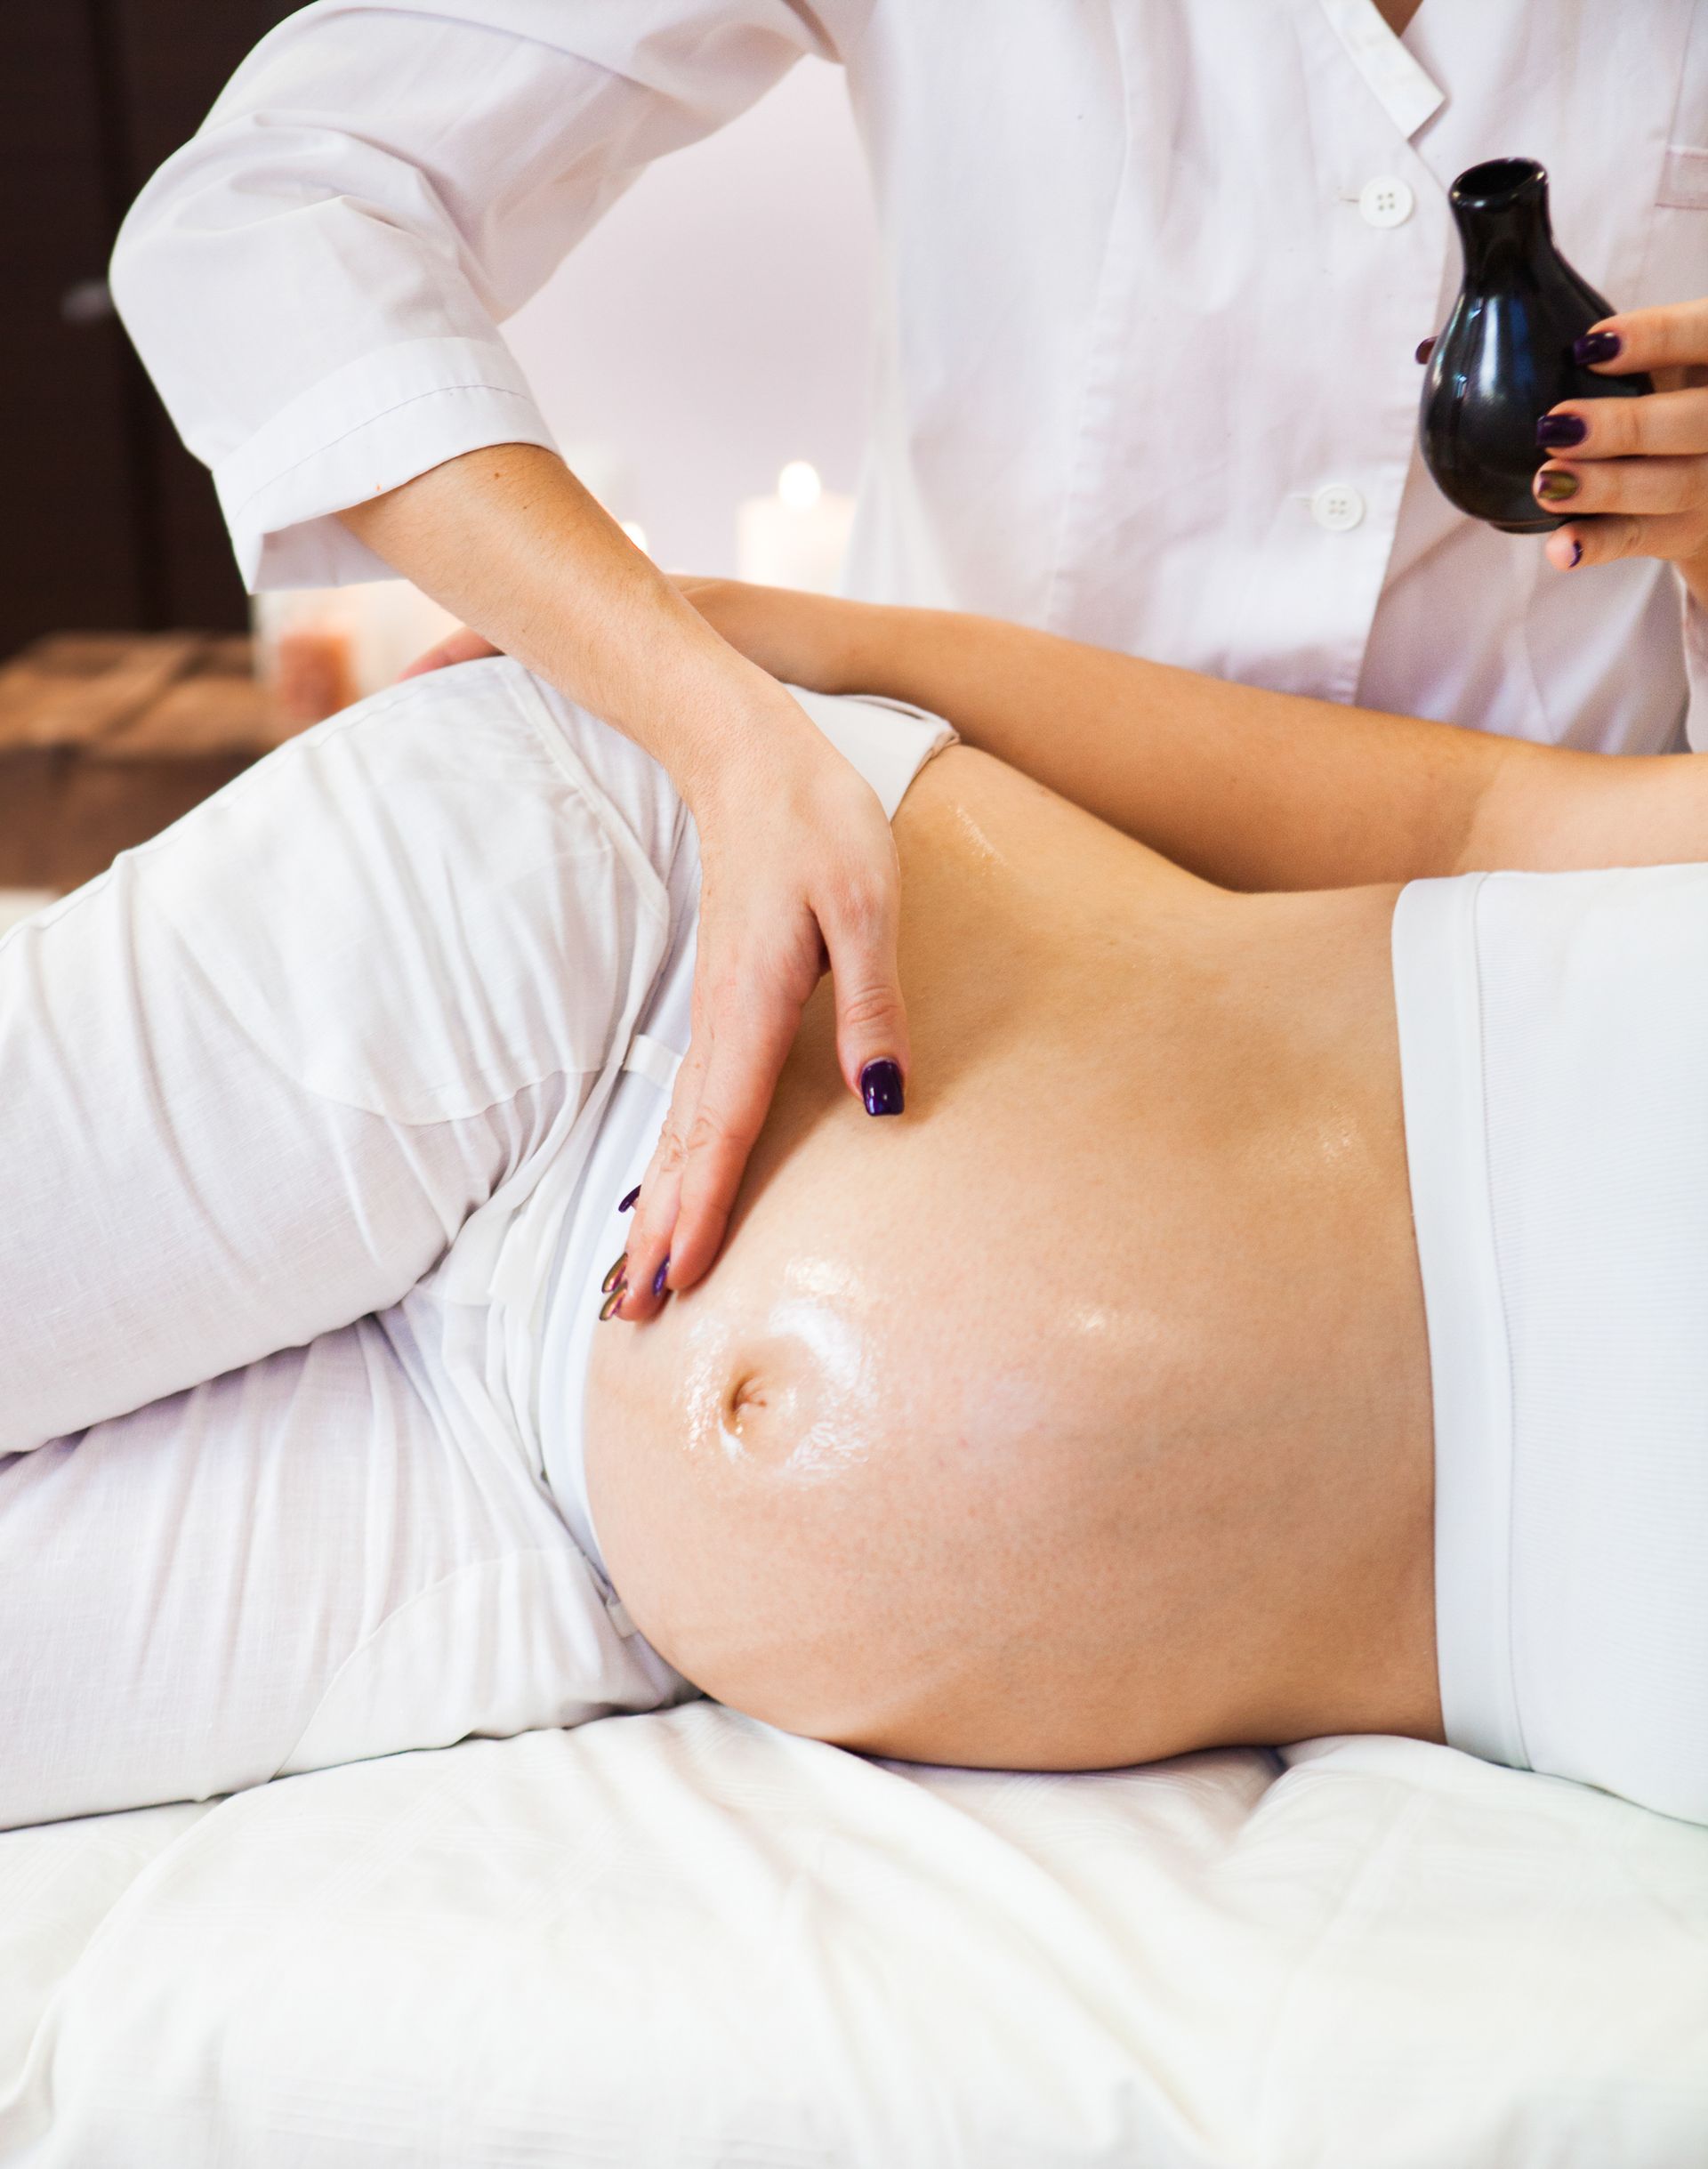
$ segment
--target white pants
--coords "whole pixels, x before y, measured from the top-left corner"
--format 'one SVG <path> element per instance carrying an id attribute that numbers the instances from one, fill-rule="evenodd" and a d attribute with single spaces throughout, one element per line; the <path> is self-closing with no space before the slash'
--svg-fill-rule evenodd
<path id="1" fill-rule="evenodd" d="M 211 1794 L 354 1757 L 655 1705 L 682 1685 L 621 1623 L 543 1483 L 529 1375 L 480 1266 L 544 1178 L 584 1158 L 626 1036 L 668 940 L 684 812 L 661 769 L 502 660 L 399 687 L 284 746 L 174 827 L 0 944 L 0 1826 Z"/>
<path id="2" fill-rule="evenodd" d="M 1708 1824 L 1708 867 L 1696 866 L 1548 875 L 1480 875 L 1412 884 L 1399 897 L 1392 934 L 1408 1157 L 1430 1339 L 1435 1414 L 1437 1639 L 1444 1721 L 1449 1743 L 1492 1760 L 1591 1783 L 1672 1815 Z"/>

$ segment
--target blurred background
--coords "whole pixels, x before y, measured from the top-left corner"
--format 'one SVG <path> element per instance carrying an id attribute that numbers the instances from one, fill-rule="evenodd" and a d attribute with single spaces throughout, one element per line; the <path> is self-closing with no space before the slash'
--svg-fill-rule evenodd
<path id="1" fill-rule="evenodd" d="M 358 690 L 435 622 L 381 596 L 387 638 L 351 631 L 363 596 L 274 604 L 266 631 L 293 647 L 256 682 L 249 615 L 206 472 L 182 448 L 106 298 L 105 265 L 120 219 L 146 177 L 195 129 L 245 52 L 292 10 L 271 0 L 5 0 L 0 10 L 0 487 L 9 515 L 0 528 L 0 922 L 97 872 L 118 848 L 143 839 L 337 696 Z M 505 330 L 568 460 L 665 568 L 830 585 L 863 452 L 874 240 L 866 177 L 838 70 L 809 60 L 729 129 L 652 167 Z"/>

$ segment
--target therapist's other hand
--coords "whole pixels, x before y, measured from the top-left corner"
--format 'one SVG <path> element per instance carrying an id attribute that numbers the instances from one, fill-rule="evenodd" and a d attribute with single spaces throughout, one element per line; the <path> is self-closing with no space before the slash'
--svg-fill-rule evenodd
<path id="1" fill-rule="evenodd" d="M 1547 539 L 1545 555 L 1561 571 L 1643 555 L 1674 561 L 1699 602 L 1708 608 L 1708 299 L 1627 312 L 1603 319 L 1578 342 L 1578 358 L 1602 375 L 1648 370 L 1657 384 L 1655 393 L 1641 399 L 1567 400 L 1554 407 L 1538 424 L 1538 444 L 1551 455 L 1532 484 L 1538 501 L 1571 520 Z"/>
<path id="2" fill-rule="evenodd" d="M 634 1322 L 654 1316 L 669 1293 L 691 1286 L 711 1266 L 722 1241 L 747 1157 L 760 1132 L 806 1002 L 827 967 L 833 977 L 839 1064 L 847 1084 L 872 1115 L 900 1113 L 910 1050 L 897 963 L 900 874 L 890 825 L 878 795 L 779 688 L 775 727 L 751 742 L 745 758 L 726 757 L 690 800 L 700 839 L 702 879 L 690 1043 L 678 1074 L 665 1125 L 641 1184 L 628 1246 L 621 1318 Z"/>

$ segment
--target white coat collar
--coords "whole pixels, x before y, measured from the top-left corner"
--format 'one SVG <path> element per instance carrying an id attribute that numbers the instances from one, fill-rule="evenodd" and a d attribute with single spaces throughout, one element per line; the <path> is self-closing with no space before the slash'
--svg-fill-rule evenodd
<path id="1" fill-rule="evenodd" d="M 1372 0 L 1318 0 L 1323 12 L 1350 60 L 1403 136 L 1409 138 L 1440 109 L 1446 95 L 1388 25 Z"/>

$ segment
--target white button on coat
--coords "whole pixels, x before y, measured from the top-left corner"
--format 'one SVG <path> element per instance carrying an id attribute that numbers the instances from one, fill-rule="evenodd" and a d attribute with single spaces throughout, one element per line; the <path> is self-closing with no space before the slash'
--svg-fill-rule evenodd
<path id="1" fill-rule="evenodd" d="M 1331 532 L 1341 532 L 1356 528 L 1364 519 L 1366 508 L 1364 497 L 1355 488 L 1342 483 L 1330 483 L 1318 488 L 1310 500 L 1311 516 L 1320 527 Z"/>
<path id="2" fill-rule="evenodd" d="M 1359 213 L 1368 224 L 1375 228 L 1392 228 L 1402 224 L 1411 216 L 1415 202 L 1414 192 L 1406 181 L 1392 176 L 1376 176 L 1365 184 L 1358 199 Z"/>
<path id="3" fill-rule="evenodd" d="M 334 513 L 481 445 L 554 439 L 500 327 L 644 165 L 737 117 L 806 54 L 845 65 L 874 171 L 883 267 L 870 445 L 845 581 L 857 597 L 977 610 L 1237 680 L 1610 751 L 1656 751 L 1674 742 L 1688 691 L 1677 576 L 1654 559 L 1538 577 L 1535 540 L 1499 535 L 1454 512 L 1415 458 L 1418 338 L 1440 326 L 1457 254 L 1445 194 L 1455 173 L 1495 149 L 1574 147 L 1555 161 L 1554 222 L 1574 266 L 1624 310 L 1708 292 L 1702 213 L 1661 206 L 1655 163 L 1631 145 L 1708 145 L 1708 6 L 1688 0 L 1515 0 L 1497 8 L 1426 4 L 1403 43 L 1367 0 L 1120 0 L 978 10 L 933 0 L 321 0 L 286 20 L 238 71 L 201 133 L 154 179 L 128 218 L 115 264 L 115 301 L 188 442 L 212 466 L 246 575 L 262 587 L 379 578 L 386 570 Z M 1363 516 L 1333 549 L 1295 549 L 1303 492 L 1357 473 Z M 1402 235 L 1357 232 L 1349 201 L 1369 180 L 1359 222 L 1410 216 Z M 1541 35 L 1596 67 L 1536 68 Z M 767 370 L 762 311 L 751 320 L 753 370 Z M 1708 659 L 1695 735 L 1708 746 Z"/>

